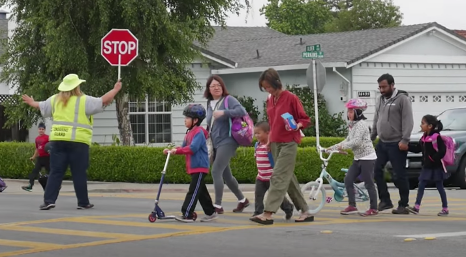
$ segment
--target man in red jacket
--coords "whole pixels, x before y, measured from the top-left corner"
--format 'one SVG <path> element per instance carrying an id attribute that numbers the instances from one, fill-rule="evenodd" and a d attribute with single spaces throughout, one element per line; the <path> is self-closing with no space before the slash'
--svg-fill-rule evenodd
<path id="1" fill-rule="evenodd" d="M 33 155 L 29 160 L 35 160 L 35 167 L 29 175 L 29 186 L 23 186 L 22 189 L 26 191 L 31 191 L 34 185 L 34 182 L 39 173 L 42 168 L 46 168 L 48 174 L 50 170 L 50 154 L 46 151 L 45 146 L 49 141 L 49 136 L 45 132 L 46 127 L 44 123 L 41 122 L 38 127 L 39 136 L 35 140 L 36 149 Z"/>

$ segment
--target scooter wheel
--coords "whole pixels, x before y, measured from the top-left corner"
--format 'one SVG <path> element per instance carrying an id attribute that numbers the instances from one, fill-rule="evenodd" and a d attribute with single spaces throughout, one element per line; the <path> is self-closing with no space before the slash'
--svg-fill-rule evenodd
<path id="1" fill-rule="evenodd" d="M 151 213 L 148 217 L 149 222 L 153 223 L 154 222 L 156 221 L 156 217 L 155 214 Z"/>
<path id="2" fill-rule="evenodd" d="M 192 216 L 193 221 L 196 221 L 197 217 L 197 213 L 195 212 L 193 212 L 193 218 Z"/>

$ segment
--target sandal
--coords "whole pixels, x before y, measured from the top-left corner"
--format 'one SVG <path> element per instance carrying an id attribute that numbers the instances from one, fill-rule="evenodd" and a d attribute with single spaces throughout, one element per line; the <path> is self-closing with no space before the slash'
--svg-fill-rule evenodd
<path id="1" fill-rule="evenodd" d="M 258 216 L 253 216 L 255 217 L 251 217 L 250 220 L 257 223 L 264 225 L 271 225 L 275 222 L 274 221 L 273 219 L 266 219 L 264 220 L 262 219 Z"/>
<path id="2" fill-rule="evenodd" d="M 305 216 L 302 214 L 299 218 L 294 221 L 297 222 L 310 222 L 314 221 L 314 216 L 307 216 L 303 219 L 301 219 Z"/>

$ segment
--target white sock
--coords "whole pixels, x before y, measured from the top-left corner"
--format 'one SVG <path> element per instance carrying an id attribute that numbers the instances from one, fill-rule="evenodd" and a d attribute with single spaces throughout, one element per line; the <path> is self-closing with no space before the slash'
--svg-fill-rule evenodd
<path id="1" fill-rule="evenodd" d="M 239 200 L 240 203 L 244 203 L 246 200 L 246 198 L 241 199 L 243 200 Z"/>
<path id="2" fill-rule="evenodd" d="M 214 204 L 213 206 L 216 208 L 221 209 L 222 207 L 222 206 Z"/>

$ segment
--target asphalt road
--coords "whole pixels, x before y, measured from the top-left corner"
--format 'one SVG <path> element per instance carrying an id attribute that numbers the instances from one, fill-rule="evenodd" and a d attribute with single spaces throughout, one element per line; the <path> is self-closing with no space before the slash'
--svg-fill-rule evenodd
<path id="1" fill-rule="evenodd" d="M 466 191 L 449 190 L 450 217 L 439 217 L 435 215 L 441 209 L 438 194 L 434 189 L 426 192 L 421 215 L 393 215 L 389 212 L 374 217 L 342 216 L 338 212 L 345 205 L 333 202 L 325 206 L 324 210 L 316 216 L 315 222 L 304 224 L 284 221 L 281 213 L 275 217 L 275 224 L 271 226 L 264 226 L 249 222 L 248 217 L 252 214 L 253 208 L 249 206 L 244 213 L 236 214 L 231 211 L 235 205 L 231 193 L 226 193 L 225 214 L 215 222 L 207 223 L 196 222 L 189 224 L 179 223 L 173 220 L 158 220 L 154 223 L 149 223 L 147 217 L 153 207 L 153 194 L 129 193 L 119 194 L 99 193 L 91 194 L 91 200 L 95 205 L 95 209 L 87 210 L 76 210 L 76 197 L 71 193 L 65 193 L 59 197 L 56 208 L 49 211 L 39 211 L 42 196 L 40 192 L 29 193 L 17 192 L 0 194 L 0 257 L 13 256 L 55 257 L 94 256 L 136 256 L 140 257 L 167 256 L 210 256 L 235 257 L 310 256 L 314 257 L 351 256 L 370 257 L 380 255 L 385 257 L 398 256 L 464 256 L 466 241 Z M 161 197 L 161 205 L 166 213 L 178 215 L 183 194 L 167 194 Z M 415 198 L 415 191 L 411 192 L 411 199 Z M 392 197 L 397 200 L 397 193 L 392 193 Z M 248 192 L 248 196 L 252 201 L 252 193 Z M 405 241 L 406 238 L 416 239 L 413 241 Z M 203 213 L 198 206 L 200 218 Z"/>

